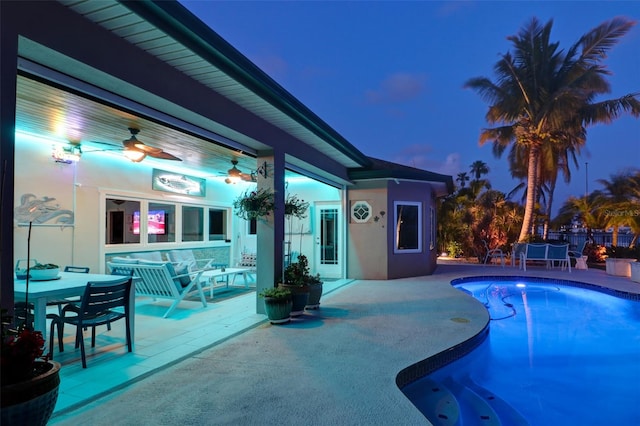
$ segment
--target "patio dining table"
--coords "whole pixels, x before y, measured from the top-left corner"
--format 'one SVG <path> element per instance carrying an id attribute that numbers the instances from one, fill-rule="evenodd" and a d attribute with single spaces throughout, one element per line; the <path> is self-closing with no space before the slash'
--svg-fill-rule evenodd
<path id="1" fill-rule="evenodd" d="M 122 277 L 106 274 L 101 274 L 64 272 L 60 272 L 60 276 L 58 279 L 43 281 L 29 280 L 29 301 L 34 304 L 34 329 L 42 332 L 43 338 L 47 338 L 46 316 L 47 300 L 66 298 L 83 295 L 88 282 L 102 282 L 115 280 Z M 26 297 L 26 280 L 20 279 L 14 279 L 14 296 L 16 301 L 24 301 Z M 135 342 L 134 336 L 135 326 L 135 297 L 131 296 L 129 309 L 131 313 L 131 337 L 132 343 Z M 130 291 L 134 292 L 134 286 L 132 286 Z"/>

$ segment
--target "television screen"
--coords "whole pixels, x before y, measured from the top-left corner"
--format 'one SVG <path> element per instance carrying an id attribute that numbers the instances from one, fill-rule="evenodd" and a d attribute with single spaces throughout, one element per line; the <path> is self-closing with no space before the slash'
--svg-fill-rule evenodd
<path id="1" fill-rule="evenodd" d="M 165 234 L 165 210 L 154 210 L 148 212 L 147 227 L 147 233 L 150 235 L 161 235 Z M 135 211 L 133 217 L 133 234 L 140 234 L 140 211 Z"/>

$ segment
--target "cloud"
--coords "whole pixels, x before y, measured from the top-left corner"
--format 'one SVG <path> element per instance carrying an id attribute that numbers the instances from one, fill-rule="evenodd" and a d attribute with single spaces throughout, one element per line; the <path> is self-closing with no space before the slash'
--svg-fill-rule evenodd
<path id="1" fill-rule="evenodd" d="M 414 144 L 406 147 L 401 151 L 397 153 L 391 161 L 408 166 L 446 175 L 456 176 L 460 171 L 460 154 L 455 152 L 447 155 L 444 161 L 435 158 L 431 155 L 432 149 L 430 145 L 426 144 Z"/>
<path id="2" fill-rule="evenodd" d="M 400 73 L 396 73 L 382 81 L 379 88 L 365 91 L 365 97 L 368 103 L 374 104 L 387 103 L 397 103 L 406 101 L 417 97 L 424 90 L 426 78 L 423 74 Z"/>

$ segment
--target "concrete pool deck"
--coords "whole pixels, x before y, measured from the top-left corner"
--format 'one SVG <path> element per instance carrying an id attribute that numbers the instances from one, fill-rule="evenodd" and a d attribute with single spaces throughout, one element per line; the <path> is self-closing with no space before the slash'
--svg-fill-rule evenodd
<path id="1" fill-rule="evenodd" d="M 355 281 L 323 296 L 321 308 L 283 326 L 265 324 L 263 316 L 256 315 L 256 324 L 212 346 L 195 350 L 183 360 L 123 386 L 117 386 L 105 396 L 89 401 L 80 408 L 56 413 L 49 424 L 135 425 L 152 424 L 222 424 L 263 425 L 267 424 L 368 425 L 401 425 L 430 424 L 396 386 L 396 377 L 401 370 L 449 348 L 475 335 L 485 327 L 488 317 L 483 306 L 470 297 L 452 288 L 450 282 L 459 277 L 504 275 L 545 277 L 584 282 L 627 292 L 640 293 L 640 285 L 627 278 L 613 277 L 600 270 L 563 271 L 557 269 L 530 268 L 525 272 L 516 268 L 462 264 L 441 261 L 434 275 L 387 281 Z M 122 358 L 133 357 L 117 348 L 115 356 Z M 93 368 L 90 362 L 86 374 Z"/>

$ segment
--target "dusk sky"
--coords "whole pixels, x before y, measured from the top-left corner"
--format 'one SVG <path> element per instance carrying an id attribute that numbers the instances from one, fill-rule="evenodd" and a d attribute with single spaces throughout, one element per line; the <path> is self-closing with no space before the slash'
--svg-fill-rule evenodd
<path id="1" fill-rule="evenodd" d="M 595 26 L 616 16 L 623 16 L 640 21 L 640 1 L 555 1 L 551 2 L 489 1 L 416 2 L 324 1 L 319 2 L 297 1 L 202 1 L 180 1 L 209 26 L 366 155 L 454 176 L 469 169 L 469 165 L 478 159 L 486 162 L 491 170 L 488 177 L 494 188 L 508 193 L 520 182 L 510 177 L 506 157 L 494 158 L 490 145 L 478 146 L 480 128 L 489 127 L 485 120 L 487 105 L 476 92 L 462 88 L 469 78 L 481 76 L 494 80 L 493 65 L 512 47 L 505 37 L 515 34 L 535 16 L 543 23 L 553 18 L 552 40 L 566 49 Z M 559 181 L 555 194 L 554 213 L 569 195 L 584 196 L 588 178 L 589 192 L 600 187 L 596 181 L 629 168 L 640 168 L 640 121 L 627 115 L 610 124 L 589 127 L 586 148 L 578 159 L 579 169 L 572 168 L 571 184 Z M 602 100 L 640 92 L 640 22 L 611 50 L 605 63 L 613 74 L 609 78 L 612 92 Z"/>

